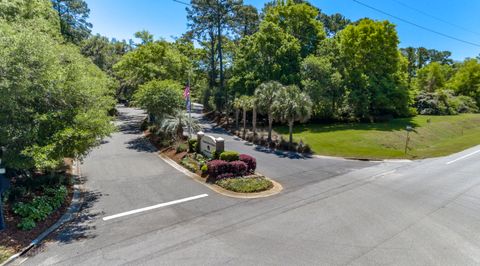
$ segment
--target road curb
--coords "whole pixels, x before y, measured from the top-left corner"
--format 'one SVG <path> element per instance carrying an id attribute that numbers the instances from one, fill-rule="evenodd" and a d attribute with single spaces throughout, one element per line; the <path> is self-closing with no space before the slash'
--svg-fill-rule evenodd
<path id="1" fill-rule="evenodd" d="M 224 196 L 235 198 L 244 199 L 248 199 L 263 198 L 273 196 L 279 193 L 283 190 L 283 186 L 279 183 L 267 177 L 265 177 L 273 183 L 273 187 L 269 190 L 261 192 L 255 193 L 239 193 L 227 190 L 217 185 L 213 184 L 209 184 L 205 182 L 203 178 L 194 173 L 191 172 L 180 165 L 165 155 L 158 153 L 158 156 L 165 162 L 177 170 L 183 173 L 191 178 L 197 182 L 220 194 Z"/>
<path id="2" fill-rule="evenodd" d="M 81 174 L 79 164 L 75 159 L 74 164 L 76 175 L 74 173 L 75 179 L 79 182 L 73 186 L 74 189 L 72 199 L 70 205 L 65 213 L 61 216 L 59 220 L 42 233 L 35 239 L 25 248 L 20 252 L 13 255 L 0 265 L 0 266 L 4 266 L 8 265 L 13 262 L 20 257 L 24 255 L 33 248 L 38 245 L 49 235 L 56 230 L 61 226 L 67 222 L 71 221 L 78 212 L 84 201 L 83 193 L 84 189 L 82 184 L 80 183 L 81 179 Z"/>

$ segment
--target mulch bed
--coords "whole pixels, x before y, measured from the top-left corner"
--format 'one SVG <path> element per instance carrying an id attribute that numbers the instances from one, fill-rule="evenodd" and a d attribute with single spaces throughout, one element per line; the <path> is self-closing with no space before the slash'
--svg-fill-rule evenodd
<path id="1" fill-rule="evenodd" d="M 66 211 L 70 205 L 73 195 L 73 182 L 69 182 L 71 184 L 67 186 L 68 192 L 67 198 L 60 208 L 50 215 L 46 220 L 38 222 L 36 227 L 29 231 L 24 231 L 17 228 L 17 224 L 22 220 L 19 216 L 15 215 L 8 204 L 3 205 L 3 207 L 7 228 L 0 232 L 0 246 L 7 247 L 19 252 L 30 244 L 37 237 L 51 226 L 57 222 Z M 66 174 L 71 178 L 72 178 L 70 171 Z M 69 164 L 70 166 L 73 160 L 69 160 Z"/>

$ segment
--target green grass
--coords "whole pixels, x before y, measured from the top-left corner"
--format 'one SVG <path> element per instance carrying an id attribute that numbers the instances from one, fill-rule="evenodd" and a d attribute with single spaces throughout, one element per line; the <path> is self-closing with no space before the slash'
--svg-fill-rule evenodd
<path id="1" fill-rule="evenodd" d="M 0 264 L 7 260 L 8 258 L 14 254 L 14 250 L 13 250 L 9 248 L 3 247 L 5 246 L 0 246 Z"/>
<path id="2" fill-rule="evenodd" d="M 455 116 L 418 116 L 410 118 L 395 119 L 387 123 L 362 123 L 340 124 L 313 124 L 295 125 L 294 130 L 294 139 L 297 141 L 301 140 L 310 145 L 314 153 L 322 155 L 376 159 L 389 158 L 411 158 L 415 159 L 422 158 L 443 156 L 461 151 L 467 148 L 480 144 L 480 114 L 464 114 Z M 410 141 L 408 153 L 404 152 L 407 133 L 405 129 L 408 124 L 414 127 L 414 132 L 410 132 Z M 278 127 L 274 130 L 288 138 L 288 127 Z"/>
<path id="3" fill-rule="evenodd" d="M 245 178 L 232 178 L 217 180 L 216 184 L 225 189 L 236 192 L 243 193 L 251 193 L 264 191 L 269 189 L 273 187 L 273 183 L 269 180 L 263 177 L 249 177 Z"/>

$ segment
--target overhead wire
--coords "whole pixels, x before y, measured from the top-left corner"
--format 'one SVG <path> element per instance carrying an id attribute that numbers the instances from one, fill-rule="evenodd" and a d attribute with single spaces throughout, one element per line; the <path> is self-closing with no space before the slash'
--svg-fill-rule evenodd
<path id="1" fill-rule="evenodd" d="M 354 2 L 358 4 L 373 10 L 377 12 L 388 16 L 400 21 L 424 30 L 441 36 L 467 44 L 478 47 L 480 47 L 480 44 L 465 40 L 446 34 L 438 31 L 418 24 L 402 18 L 387 12 L 380 9 L 367 4 L 358 0 L 351 0 Z"/>
<path id="2" fill-rule="evenodd" d="M 436 16 L 428 13 L 420 9 L 416 8 L 404 3 L 404 2 L 397 0 L 390 0 L 402 6 L 415 11 L 419 13 L 448 25 L 450 25 L 457 28 L 467 32 L 475 34 L 480 36 L 480 33 L 476 32 L 464 27 L 446 20 Z"/>

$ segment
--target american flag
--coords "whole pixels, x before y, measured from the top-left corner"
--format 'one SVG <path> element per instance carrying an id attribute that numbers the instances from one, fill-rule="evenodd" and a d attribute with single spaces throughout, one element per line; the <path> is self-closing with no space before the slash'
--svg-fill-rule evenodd
<path id="1" fill-rule="evenodd" d="M 184 91 L 183 95 L 185 99 L 189 99 L 190 97 L 190 86 L 186 86 Z"/>

